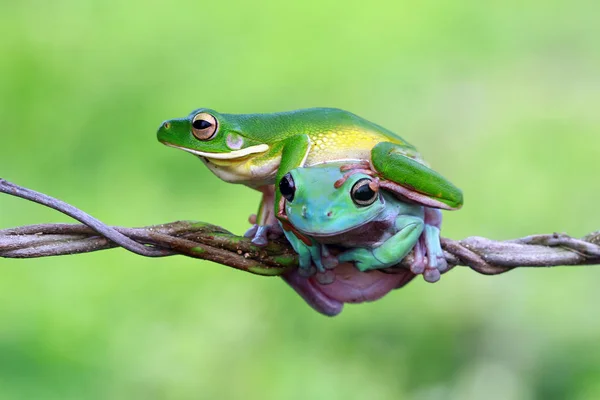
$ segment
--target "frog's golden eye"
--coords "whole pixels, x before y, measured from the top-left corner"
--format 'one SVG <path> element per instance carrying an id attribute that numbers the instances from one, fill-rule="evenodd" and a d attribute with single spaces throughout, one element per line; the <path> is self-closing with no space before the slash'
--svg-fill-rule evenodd
<path id="1" fill-rule="evenodd" d="M 371 180 L 367 178 L 363 178 L 356 182 L 353 186 L 351 190 L 351 197 L 354 203 L 359 206 L 367 206 L 373 204 L 378 197 L 378 193 L 370 187 Z"/>
<path id="2" fill-rule="evenodd" d="M 218 123 L 215 117 L 210 114 L 206 113 L 199 113 L 194 116 L 192 122 L 192 134 L 198 139 L 203 141 L 212 139 L 217 131 L 218 127 Z"/>

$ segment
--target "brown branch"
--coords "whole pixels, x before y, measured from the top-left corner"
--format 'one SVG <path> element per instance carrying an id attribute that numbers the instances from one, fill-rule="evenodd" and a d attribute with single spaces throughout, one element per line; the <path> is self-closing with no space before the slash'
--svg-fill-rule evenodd
<path id="1" fill-rule="evenodd" d="M 0 257 L 11 258 L 32 258 L 84 253 L 108 249 L 120 246 L 143 256 L 169 256 L 178 254 L 210 261 L 259 275 L 279 275 L 289 269 L 297 266 L 296 254 L 284 239 L 273 241 L 263 248 L 254 246 L 249 239 L 235 235 L 219 227 L 204 222 L 182 221 L 140 228 L 109 227 L 72 206 L 43 194 L 31 191 L 0 179 L 0 191 L 40 203 L 72 216 L 85 224 L 54 224 L 34 225 L 0 230 Z M 541 267 L 600 264 L 600 230 L 579 240 L 563 234 L 536 235 L 508 241 L 496 241 L 479 237 L 470 237 L 459 241 L 443 238 L 441 243 L 450 266 L 463 265 L 483 274 L 490 275 L 502 273 L 518 267 Z M 398 266 L 408 268 L 413 256 L 408 256 Z"/>

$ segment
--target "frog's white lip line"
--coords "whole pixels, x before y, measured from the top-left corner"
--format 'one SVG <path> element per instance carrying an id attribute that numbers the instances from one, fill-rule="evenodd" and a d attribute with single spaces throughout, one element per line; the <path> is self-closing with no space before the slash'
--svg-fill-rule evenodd
<path id="1" fill-rule="evenodd" d="M 234 159 L 242 158 L 251 154 L 261 153 L 266 152 L 269 148 L 268 144 L 263 144 L 252 146 L 246 148 L 225 153 L 218 153 L 204 152 L 196 150 L 174 145 L 169 143 L 163 142 L 166 146 L 175 148 L 180 149 L 193 154 L 211 159 L 231 160 Z"/>

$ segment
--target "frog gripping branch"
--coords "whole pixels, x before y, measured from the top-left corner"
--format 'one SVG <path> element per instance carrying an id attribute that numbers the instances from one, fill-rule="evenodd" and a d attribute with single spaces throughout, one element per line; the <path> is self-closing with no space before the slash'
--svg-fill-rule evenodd
<path id="1" fill-rule="evenodd" d="M 441 216 L 439 210 L 427 208 L 418 204 L 403 202 L 392 194 L 373 185 L 374 178 L 361 172 L 356 172 L 341 181 L 340 165 L 333 163 L 304 168 L 296 168 L 284 176 L 279 185 L 279 190 L 284 198 L 279 214 L 284 233 L 299 255 L 300 272 L 307 277 L 316 272 L 320 283 L 328 283 L 335 278 L 329 270 L 342 262 L 353 262 L 359 272 L 363 272 L 375 269 L 386 269 L 397 265 L 415 246 L 415 256 L 410 269 L 415 274 L 423 274 L 427 281 L 436 282 L 447 267 L 440 244 Z M 334 258 L 329 251 L 330 245 L 345 249 Z"/>
<path id="2" fill-rule="evenodd" d="M 462 192 L 447 180 L 427 166 L 414 146 L 390 131 L 347 111 L 329 108 L 314 108 L 269 114 L 222 114 L 210 109 L 197 109 L 186 117 L 165 121 L 158 130 L 158 140 L 168 146 L 178 148 L 198 156 L 213 173 L 226 182 L 244 184 L 263 193 L 255 224 L 246 234 L 256 246 L 266 246 L 271 235 L 280 232 L 277 217 L 287 238 L 299 254 L 300 274 L 308 278 L 316 272 L 319 283 L 326 284 L 336 281 L 334 270 L 338 263 L 351 262 L 361 272 L 376 269 L 386 269 L 398 263 L 415 247 L 415 259 L 411 266 L 412 274 L 422 274 L 429 283 L 438 280 L 447 267 L 439 242 L 440 214 L 424 208 L 456 209 L 462 207 Z M 306 229 L 307 214 L 319 212 L 326 208 L 331 216 L 327 224 L 315 223 L 310 229 Z M 349 198 L 356 203 L 370 191 L 379 201 L 359 210 L 350 205 Z M 289 183 L 288 191 L 293 191 L 293 176 L 301 180 L 303 188 L 299 188 L 299 199 L 294 203 L 286 194 L 284 184 Z M 332 242 L 343 246 L 347 250 L 337 257 L 329 253 L 327 244 Z M 302 280 L 287 280 L 301 294 Z M 351 239 L 348 232 L 357 232 L 362 240 Z M 363 182 L 360 190 L 346 186 Z M 338 229 L 328 235 L 325 225 Z M 336 204 L 334 198 L 340 194 L 342 201 Z M 296 203 L 302 203 L 301 209 L 294 208 Z M 283 195 L 286 199 L 286 206 L 282 207 Z M 329 209 L 334 205 L 339 206 L 339 210 Z M 274 184 L 284 191 L 272 189 Z M 311 304 L 318 310 L 319 304 Z"/>

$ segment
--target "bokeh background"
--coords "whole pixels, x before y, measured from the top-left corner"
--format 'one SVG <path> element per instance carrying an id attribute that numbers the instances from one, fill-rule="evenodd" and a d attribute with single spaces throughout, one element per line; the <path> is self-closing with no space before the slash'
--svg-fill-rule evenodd
<path id="1" fill-rule="evenodd" d="M 0 3 L 0 176 L 68 201 L 108 223 L 134 227 L 183 219 L 206 220 L 240 233 L 248 229 L 247 216 L 255 211 L 259 193 L 219 181 L 194 157 L 158 144 L 154 134 L 161 121 L 204 106 L 231 113 L 271 112 L 316 106 L 344 108 L 396 131 L 418 147 L 430 163 L 465 191 L 465 209 L 445 215 L 444 235 L 456 239 L 472 235 L 501 239 L 558 231 L 580 236 L 600 228 L 598 161 L 600 154 L 600 5 L 596 0 L 456 2 L 448 1 L 305 1 L 299 2 L 169 1 L 24 0 Z M 498 277 L 485 277 L 464 269 L 452 271 L 434 286 L 419 280 L 375 303 L 349 306 L 334 320 L 318 315 L 277 278 L 261 278 L 206 262 L 185 258 L 145 259 L 119 249 L 93 254 L 33 260 L 0 260 L 0 399 L 535 399 L 600 399 L 600 268 L 521 269 Z M 0 197 L 0 228 L 70 219 L 42 207 L 4 195 Z"/>

